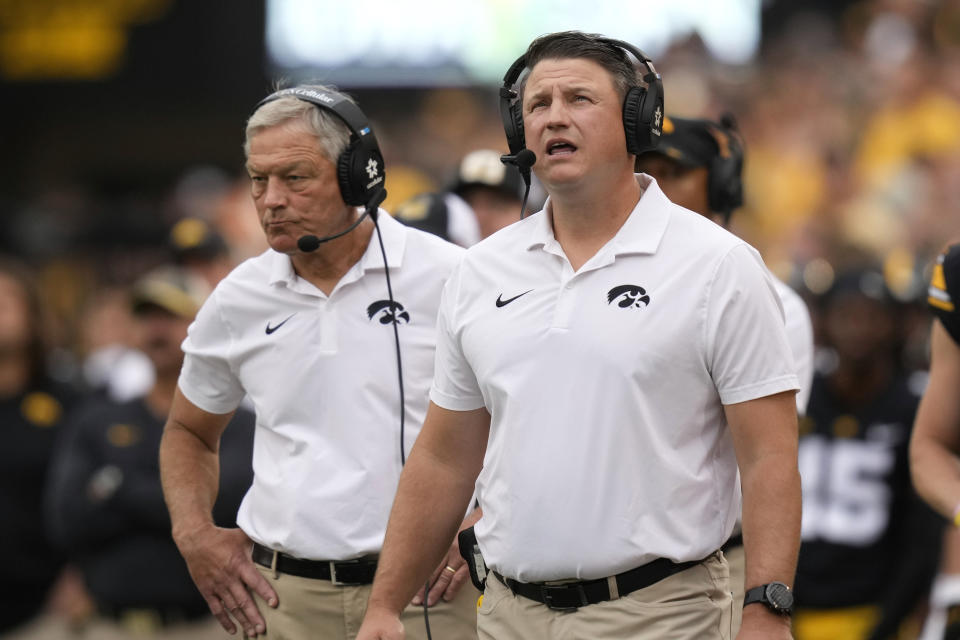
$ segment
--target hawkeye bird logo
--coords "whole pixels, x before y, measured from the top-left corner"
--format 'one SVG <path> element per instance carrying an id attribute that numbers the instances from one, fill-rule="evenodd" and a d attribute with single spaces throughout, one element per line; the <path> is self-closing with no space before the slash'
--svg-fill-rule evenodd
<path id="1" fill-rule="evenodd" d="M 607 298 L 609 305 L 618 300 L 618 307 L 623 308 L 629 308 L 631 307 L 641 309 L 649 305 L 650 299 L 644 288 L 637 285 L 626 284 L 617 286 L 608 291 Z"/>
<path id="2" fill-rule="evenodd" d="M 368 173 L 368 177 L 372 179 L 377 177 L 379 171 L 378 167 L 378 163 L 375 159 L 371 158 L 368 162 L 366 166 L 366 172 Z"/>
<path id="3" fill-rule="evenodd" d="M 405 311 L 403 305 L 398 302 L 392 302 L 388 300 L 380 300 L 370 304 L 367 308 L 368 319 L 372 320 L 379 312 L 379 322 L 382 324 L 399 323 L 409 323 L 410 319 L 409 313 Z"/>

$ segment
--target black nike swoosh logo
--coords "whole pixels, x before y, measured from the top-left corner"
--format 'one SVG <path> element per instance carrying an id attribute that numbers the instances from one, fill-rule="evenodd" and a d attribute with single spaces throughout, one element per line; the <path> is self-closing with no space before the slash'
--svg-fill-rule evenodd
<path id="1" fill-rule="evenodd" d="M 506 300 L 502 300 L 502 294 L 498 295 L 496 302 L 496 306 L 499 308 L 505 306 L 520 297 L 529 293 L 534 290 L 531 289 L 511 298 Z"/>
<path id="2" fill-rule="evenodd" d="M 272 327 L 270 325 L 268 321 L 265 332 L 268 336 L 274 332 L 282 326 L 296 314 L 296 312 L 278 324 Z"/>

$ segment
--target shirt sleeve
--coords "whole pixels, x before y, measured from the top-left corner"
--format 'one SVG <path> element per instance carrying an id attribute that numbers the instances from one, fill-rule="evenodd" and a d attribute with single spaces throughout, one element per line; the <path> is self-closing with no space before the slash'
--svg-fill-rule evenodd
<path id="1" fill-rule="evenodd" d="M 785 317 L 785 326 L 787 337 L 796 367 L 796 372 L 800 388 L 796 395 L 796 402 L 798 413 L 804 416 L 809 400 L 814 372 L 814 350 L 812 322 L 808 308 L 801 297 L 786 285 L 781 283 L 775 283 L 779 294 Z"/>
<path id="2" fill-rule="evenodd" d="M 456 318 L 461 269 L 457 267 L 448 280 L 442 292 L 437 323 L 437 344 L 435 358 L 434 378 L 429 397 L 434 403 L 443 408 L 456 411 L 470 411 L 486 406 L 474 372 L 463 352 L 461 340 L 462 328 L 458 326 Z"/>
<path id="3" fill-rule="evenodd" d="M 232 341 L 229 328 L 223 320 L 218 303 L 216 290 L 203 305 L 188 330 L 188 336 L 181 345 L 185 356 L 178 384 L 180 390 L 187 399 L 202 410 L 217 414 L 226 414 L 235 410 L 243 398 L 245 393 L 240 381 L 232 369 L 229 358 Z"/>
<path id="4" fill-rule="evenodd" d="M 705 339 L 707 364 L 723 405 L 734 404 L 799 388 L 794 361 L 786 335 L 783 310 L 770 275 L 756 251 L 747 245 L 741 244 L 734 247 L 720 262 L 708 292 L 706 308 Z"/>
<path id="5" fill-rule="evenodd" d="M 939 255 L 934 266 L 928 291 L 928 305 L 932 312 L 937 317 L 954 341 L 960 344 L 960 314 L 957 310 L 956 304 L 960 298 L 960 243 L 949 247 Z"/>

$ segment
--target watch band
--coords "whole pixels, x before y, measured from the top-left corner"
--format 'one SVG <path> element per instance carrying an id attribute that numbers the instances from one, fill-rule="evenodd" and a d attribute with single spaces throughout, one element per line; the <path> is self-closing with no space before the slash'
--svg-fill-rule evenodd
<path id="1" fill-rule="evenodd" d="M 765 591 L 766 585 L 761 585 L 746 591 L 744 597 L 744 606 L 755 603 L 765 603 Z"/>

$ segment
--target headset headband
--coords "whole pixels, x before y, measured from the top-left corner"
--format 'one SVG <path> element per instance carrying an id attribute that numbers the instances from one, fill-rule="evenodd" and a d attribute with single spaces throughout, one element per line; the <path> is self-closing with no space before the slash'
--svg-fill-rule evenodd
<path id="1" fill-rule="evenodd" d="M 624 41 L 608 38 L 602 38 L 597 41 L 617 47 L 630 53 L 641 63 L 647 68 L 648 73 L 656 75 L 656 71 L 652 63 L 652 59 L 641 50 L 633 45 Z M 516 83 L 526 66 L 526 53 L 517 58 L 509 68 L 503 78 L 503 85 L 501 88 L 501 97 L 507 97 L 514 98 L 518 96 L 515 93 L 510 96 L 504 96 L 504 89 L 512 91 L 513 85 Z M 642 79 L 647 80 L 647 73 Z"/>
<path id="2" fill-rule="evenodd" d="M 338 116 L 349 128 L 353 136 L 361 138 L 373 134 L 366 117 L 356 104 L 342 94 L 303 87 L 294 87 L 276 91 L 259 102 L 256 106 L 255 111 L 265 104 L 287 96 L 292 96 L 324 108 Z"/>
<path id="3" fill-rule="evenodd" d="M 384 186 L 385 177 L 383 157 L 376 138 L 364 114 L 357 105 L 344 95 L 334 91 L 298 86 L 277 91 L 257 103 L 255 111 L 265 104 L 286 97 L 292 97 L 314 105 L 322 110 L 333 114 L 346 125 L 350 132 L 350 142 L 335 161 L 339 187 L 344 200 L 347 204 L 366 207 L 368 211 L 373 211 L 386 197 Z"/>

